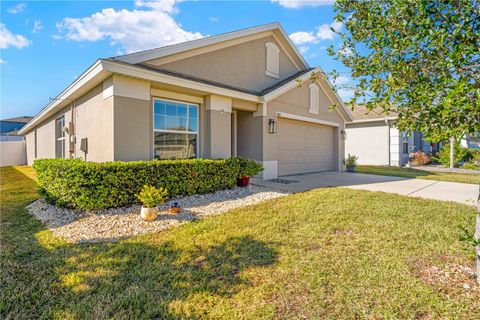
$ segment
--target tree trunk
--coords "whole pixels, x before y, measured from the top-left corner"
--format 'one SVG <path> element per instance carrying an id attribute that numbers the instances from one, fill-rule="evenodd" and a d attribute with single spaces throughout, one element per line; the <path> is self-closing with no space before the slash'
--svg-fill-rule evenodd
<path id="1" fill-rule="evenodd" d="M 452 137 L 450 139 L 450 169 L 453 169 L 454 167 L 454 145 L 455 139 L 456 138 Z"/>

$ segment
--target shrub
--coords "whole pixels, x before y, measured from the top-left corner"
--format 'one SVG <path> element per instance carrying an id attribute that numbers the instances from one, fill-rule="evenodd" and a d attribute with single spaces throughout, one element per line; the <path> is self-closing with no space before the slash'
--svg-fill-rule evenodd
<path id="1" fill-rule="evenodd" d="M 125 162 L 120 161 L 100 163 L 88 162 L 78 159 L 50 159 L 36 160 L 34 164 L 37 174 L 40 192 L 47 200 L 58 205 L 89 210 L 124 206 L 138 203 L 137 195 L 146 184 L 154 187 L 167 189 L 169 197 L 208 193 L 223 189 L 233 188 L 239 175 L 240 169 L 240 160 L 236 158 L 222 160 L 196 159 L 186 160 L 160 160 Z"/>
<path id="2" fill-rule="evenodd" d="M 413 153 L 411 157 L 410 161 L 412 165 L 425 165 L 431 162 L 430 156 L 424 152 L 420 151 L 416 151 L 418 152 Z"/>
<path id="3" fill-rule="evenodd" d="M 240 168 L 238 178 L 241 178 L 245 176 L 251 177 L 254 176 L 260 172 L 263 171 L 263 166 L 259 163 L 257 161 L 238 158 L 237 158 L 239 162 L 240 166 Z"/>
<path id="4" fill-rule="evenodd" d="M 455 143 L 454 146 L 454 167 L 458 166 L 459 162 L 464 161 L 466 161 L 468 156 L 468 149 L 462 147 L 459 143 Z M 450 145 L 451 144 L 447 143 L 442 148 L 438 154 L 436 160 L 442 164 L 448 167 L 450 164 Z"/>
<path id="5" fill-rule="evenodd" d="M 476 170 L 480 170 L 480 163 L 475 161 L 474 159 L 473 159 L 468 162 L 464 164 L 463 164 L 461 168 L 465 169 Z"/>
<path id="6" fill-rule="evenodd" d="M 167 200 L 168 194 L 168 192 L 163 188 L 158 188 L 148 185 L 144 185 L 137 197 L 143 204 L 144 206 L 148 208 L 152 208 L 159 205 L 163 203 Z"/>
<path id="7" fill-rule="evenodd" d="M 347 158 L 346 159 L 345 158 L 343 162 L 346 167 L 356 167 L 357 165 L 358 156 L 353 156 L 355 155 L 348 154 Z"/>

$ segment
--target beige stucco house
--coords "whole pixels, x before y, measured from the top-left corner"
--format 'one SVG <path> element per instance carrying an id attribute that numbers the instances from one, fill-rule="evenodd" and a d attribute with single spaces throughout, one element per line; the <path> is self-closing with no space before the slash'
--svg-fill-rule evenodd
<path id="1" fill-rule="evenodd" d="M 346 122 L 352 121 L 352 117 L 326 79 L 311 80 L 312 73 L 321 73 L 320 69 L 310 67 L 291 42 L 278 22 L 165 47 L 104 59 L 99 59 L 28 123 L 20 132 L 26 136 L 28 164 L 36 159 L 57 157 L 80 158 L 90 161 L 138 160 L 176 158 L 224 158 L 235 156 L 258 160 L 264 164 L 263 179 L 270 179 L 285 175 L 320 171 L 341 170 L 344 153 L 344 131 Z M 329 112 L 331 104 L 339 106 Z"/>

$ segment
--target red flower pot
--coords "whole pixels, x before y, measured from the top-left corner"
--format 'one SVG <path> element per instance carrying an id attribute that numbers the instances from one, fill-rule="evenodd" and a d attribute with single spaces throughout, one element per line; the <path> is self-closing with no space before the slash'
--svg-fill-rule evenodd
<path id="1" fill-rule="evenodd" d="M 237 179 L 237 186 L 240 187 L 248 187 L 249 183 L 249 181 L 250 177 L 248 176 L 244 176 L 242 177 Z"/>

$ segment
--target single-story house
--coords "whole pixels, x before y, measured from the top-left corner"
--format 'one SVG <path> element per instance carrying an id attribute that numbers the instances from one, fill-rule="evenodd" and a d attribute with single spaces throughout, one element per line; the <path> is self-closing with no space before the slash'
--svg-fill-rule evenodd
<path id="1" fill-rule="evenodd" d="M 29 122 L 34 117 L 24 116 L 20 116 L 22 117 L 18 117 L 0 120 L 0 135 L 5 136 L 13 136 L 17 135 L 17 132 Z"/>
<path id="2" fill-rule="evenodd" d="M 418 132 L 408 133 L 398 130 L 394 125 L 397 115 L 393 113 L 384 114 L 380 109 L 369 110 L 364 106 L 359 105 L 354 107 L 352 112 L 354 120 L 346 124 L 347 137 L 345 147 L 346 154 L 351 154 L 359 157 L 358 164 L 365 165 L 380 165 L 403 166 L 409 161 L 409 154 L 418 151 L 434 154 L 441 148 L 441 143 L 432 143 L 424 139 L 423 133 Z"/>
<path id="3" fill-rule="evenodd" d="M 28 164 L 39 158 L 81 158 L 88 161 L 101 161 L 196 158 L 224 158 L 236 156 L 260 161 L 264 165 L 263 180 L 285 175 L 322 171 L 341 170 L 344 157 L 345 123 L 353 121 L 352 116 L 324 77 L 312 81 L 312 73 L 321 74 L 321 68 L 311 68 L 277 22 L 179 44 L 98 60 L 34 117 L 20 132 L 26 135 Z M 331 104 L 339 106 L 332 111 L 328 110 Z"/>

